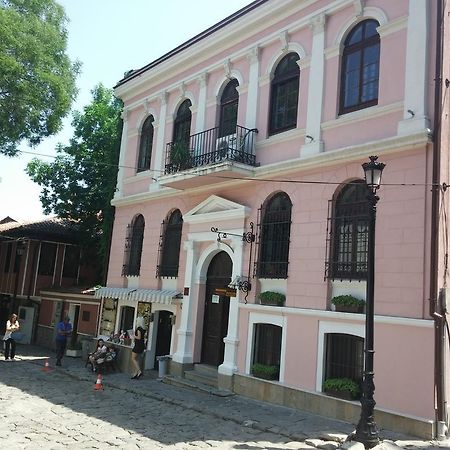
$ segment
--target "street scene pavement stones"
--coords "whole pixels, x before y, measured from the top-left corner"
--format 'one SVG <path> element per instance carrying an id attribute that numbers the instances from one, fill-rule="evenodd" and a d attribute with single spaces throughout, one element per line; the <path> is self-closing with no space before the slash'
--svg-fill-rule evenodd
<path id="1" fill-rule="evenodd" d="M 62 367 L 55 367 L 54 355 L 50 350 L 35 346 L 18 346 L 17 362 L 0 361 L 0 398 L 4 406 L 0 411 L 0 449 L 3 442 L 14 442 L 16 448 L 121 448 L 171 448 L 184 449 L 199 448 L 270 449 L 299 449 L 304 448 L 364 450 L 363 444 L 343 441 L 354 429 L 354 425 L 305 412 L 253 400 L 237 395 L 222 397 L 162 383 L 156 371 L 146 371 L 144 377 L 138 380 L 131 380 L 129 374 L 116 372 L 104 374 L 100 391 L 95 389 L 98 375 L 84 367 L 85 363 L 79 358 L 64 357 Z M 450 441 L 426 441 L 380 429 L 381 442 L 375 450 L 412 449 L 450 449 Z M 45 403 L 45 413 L 41 410 Z M 44 367 L 47 360 L 49 368 Z M 27 405 L 24 413 L 23 404 Z"/>

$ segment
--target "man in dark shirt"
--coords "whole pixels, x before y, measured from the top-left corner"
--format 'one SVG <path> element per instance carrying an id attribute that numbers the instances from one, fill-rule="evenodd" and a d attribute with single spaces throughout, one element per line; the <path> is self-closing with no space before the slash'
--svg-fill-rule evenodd
<path id="1" fill-rule="evenodd" d="M 56 365 L 61 367 L 61 360 L 65 352 L 66 347 L 67 343 L 67 337 L 71 335 L 72 331 L 72 326 L 70 323 L 70 318 L 67 316 L 65 316 L 64 320 L 58 323 L 57 327 L 56 340 Z"/>

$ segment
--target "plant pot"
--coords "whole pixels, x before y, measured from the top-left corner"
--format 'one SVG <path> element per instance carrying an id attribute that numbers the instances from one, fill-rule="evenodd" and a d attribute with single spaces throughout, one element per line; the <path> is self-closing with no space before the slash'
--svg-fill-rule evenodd
<path id="1" fill-rule="evenodd" d="M 350 391 L 344 390 L 326 390 L 325 393 L 329 396 L 330 396 L 342 399 L 344 400 L 353 401 L 354 399 Z"/>
<path id="2" fill-rule="evenodd" d="M 280 302 L 275 301 L 265 300 L 264 301 L 260 300 L 260 304 L 262 305 L 271 306 L 283 306 L 285 305 L 278 303 Z"/>
<path id="3" fill-rule="evenodd" d="M 273 374 L 264 373 L 258 372 L 257 371 L 252 373 L 253 376 L 261 379 L 270 380 L 278 380 L 279 378 L 279 373 Z"/>
<path id="4" fill-rule="evenodd" d="M 335 310 L 339 312 L 358 313 L 363 313 L 364 311 L 364 306 L 350 305 L 335 305 Z"/>

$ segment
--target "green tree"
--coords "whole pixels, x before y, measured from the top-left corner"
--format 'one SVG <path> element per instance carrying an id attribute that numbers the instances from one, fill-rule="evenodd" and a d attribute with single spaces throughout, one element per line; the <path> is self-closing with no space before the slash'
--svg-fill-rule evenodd
<path id="1" fill-rule="evenodd" d="M 18 152 L 18 144 L 22 141 L 27 141 L 32 146 L 38 144 L 43 138 L 54 134 L 60 130 L 63 118 L 69 113 L 71 105 L 76 95 L 75 79 L 79 71 L 79 62 L 72 63 L 66 53 L 67 43 L 66 18 L 63 7 L 52 0 L 0 0 L 0 153 L 12 156 Z"/>
<path id="2" fill-rule="evenodd" d="M 106 259 L 109 249 L 109 242 L 114 216 L 114 210 L 110 203 L 115 191 L 116 186 L 122 127 L 121 114 L 123 103 L 115 97 L 111 91 L 100 84 L 92 90 L 93 102 L 84 108 L 83 113 L 75 112 L 72 124 L 74 128 L 74 135 L 68 146 L 58 145 L 55 161 L 45 162 L 35 158 L 29 163 L 26 170 L 31 179 L 42 187 L 40 198 L 45 214 L 55 213 L 60 217 L 78 220 L 89 259 L 98 252 L 104 269 L 106 270 Z"/>

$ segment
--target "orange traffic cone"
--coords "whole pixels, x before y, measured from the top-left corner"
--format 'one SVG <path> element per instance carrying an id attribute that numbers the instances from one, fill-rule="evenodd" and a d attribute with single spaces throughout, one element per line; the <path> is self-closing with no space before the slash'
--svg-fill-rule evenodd
<path id="1" fill-rule="evenodd" d="M 96 384 L 94 386 L 94 390 L 101 390 L 103 389 L 102 380 L 102 375 L 100 372 L 97 377 Z"/>
<path id="2" fill-rule="evenodd" d="M 48 372 L 51 370 L 49 365 L 49 361 L 48 357 L 45 361 L 44 366 L 41 371 Z"/>

